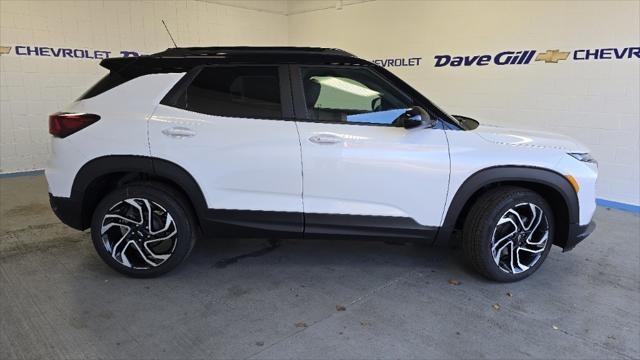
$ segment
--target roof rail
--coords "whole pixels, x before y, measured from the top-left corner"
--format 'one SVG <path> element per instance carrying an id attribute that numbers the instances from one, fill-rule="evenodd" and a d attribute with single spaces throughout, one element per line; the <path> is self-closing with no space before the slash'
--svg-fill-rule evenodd
<path id="1" fill-rule="evenodd" d="M 247 54 L 251 53 L 264 54 L 268 53 L 291 54 L 305 54 L 334 55 L 354 57 L 356 56 L 343 50 L 338 49 L 314 47 L 299 47 L 285 46 L 265 47 L 243 46 L 229 46 L 225 47 L 195 47 L 169 48 L 161 52 L 150 55 L 156 57 L 200 57 L 223 56 L 237 54 Z"/>

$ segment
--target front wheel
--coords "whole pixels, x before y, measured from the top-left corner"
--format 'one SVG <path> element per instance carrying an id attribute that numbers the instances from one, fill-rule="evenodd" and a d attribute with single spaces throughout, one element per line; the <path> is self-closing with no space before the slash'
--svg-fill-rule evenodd
<path id="1" fill-rule="evenodd" d="M 152 277 L 161 275 L 175 268 L 188 256 L 195 242 L 193 218 L 190 209 L 182 196 L 171 188 L 157 183 L 148 182 L 129 185 L 116 189 L 101 200 L 94 212 L 92 220 L 91 233 L 94 246 L 102 259 L 112 268 L 124 274 L 135 277 Z"/>
<path id="2" fill-rule="evenodd" d="M 491 190 L 479 197 L 470 210 L 465 222 L 463 230 L 463 247 L 465 258 L 476 270 L 489 279 L 502 282 L 507 282 L 520 280 L 529 276 L 539 268 L 548 254 L 553 243 L 554 226 L 552 210 L 544 199 L 536 193 L 527 189 L 515 187 L 504 187 Z"/>

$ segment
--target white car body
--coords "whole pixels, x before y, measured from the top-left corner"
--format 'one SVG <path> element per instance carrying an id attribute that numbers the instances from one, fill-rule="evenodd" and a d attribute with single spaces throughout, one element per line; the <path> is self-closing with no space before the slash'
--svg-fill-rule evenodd
<path id="1" fill-rule="evenodd" d="M 480 170 L 496 166 L 527 166 L 549 169 L 564 175 L 572 175 L 579 183 L 580 225 L 589 224 L 595 210 L 596 165 L 577 161 L 566 153 L 589 153 L 588 149 L 574 139 L 553 133 L 482 125 L 473 131 L 389 128 L 267 120 L 229 118 L 200 114 L 159 104 L 160 100 L 184 73 L 144 75 L 96 97 L 74 102 L 63 111 L 75 113 L 92 112 L 101 114 L 102 120 L 82 131 L 82 137 L 52 138 L 52 155 L 46 173 L 51 194 L 57 197 L 69 197 L 75 177 L 80 168 L 92 159 L 112 155 L 138 155 L 166 159 L 186 169 L 201 186 L 209 208 L 228 209 L 410 217 L 425 226 L 442 226 L 445 214 L 456 192 L 465 180 Z M 196 133 L 194 137 L 168 136 L 161 132 L 183 127 Z M 335 137 L 339 142 L 330 144 L 314 144 L 307 139 L 317 135 Z M 401 187 L 387 186 L 399 182 Z M 130 141 L 131 137 L 146 141 Z"/>

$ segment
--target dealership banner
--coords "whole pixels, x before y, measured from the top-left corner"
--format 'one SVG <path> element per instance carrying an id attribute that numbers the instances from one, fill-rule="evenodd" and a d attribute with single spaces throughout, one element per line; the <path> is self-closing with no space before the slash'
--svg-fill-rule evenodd
<path id="1" fill-rule="evenodd" d="M 32 45 L 17 45 L 13 46 L 0 46 L 0 55 L 32 56 L 37 57 L 67 58 L 76 59 L 98 60 L 113 57 L 126 57 L 139 56 L 142 54 L 138 51 L 126 50 L 117 50 L 117 51 L 98 49 L 59 47 L 42 46 Z"/>
<path id="2" fill-rule="evenodd" d="M 520 50 L 510 50 L 497 52 L 493 54 L 460 55 L 454 54 L 439 54 L 434 56 L 433 67 L 439 68 L 444 67 L 466 67 L 495 65 L 499 66 L 510 65 L 525 65 L 537 62 L 550 63 L 557 63 L 564 60 L 575 61 L 618 60 L 640 60 L 640 47 L 608 47 L 606 48 L 578 49 L 574 50 L 563 51 L 559 49 L 552 49 L 544 51 L 540 51 L 532 49 Z M 423 65 L 422 57 L 407 57 L 405 58 L 399 58 L 377 59 L 371 60 L 376 64 L 385 67 L 410 67 Z"/>
<path id="3" fill-rule="evenodd" d="M 580 49 L 564 51 L 557 49 L 542 51 L 532 49 L 500 51 L 492 54 L 459 55 L 455 54 L 438 54 L 433 57 L 433 67 L 439 68 L 446 67 L 467 67 L 497 65 L 495 66 L 526 65 L 537 62 L 550 63 L 557 63 L 563 61 L 628 60 L 640 60 L 640 47 L 609 47 L 605 48 Z M 0 46 L 0 55 L 8 55 L 38 57 L 67 58 L 77 59 L 98 60 L 113 57 L 133 57 L 143 55 L 140 51 L 128 50 L 111 50 L 67 47 L 58 47 L 31 45 L 15 45 L 13 46 Z M 375 64 L 385 67 L 416 67 L 424 65 L 423 57 L 417 56 L 370 60 Z"/>

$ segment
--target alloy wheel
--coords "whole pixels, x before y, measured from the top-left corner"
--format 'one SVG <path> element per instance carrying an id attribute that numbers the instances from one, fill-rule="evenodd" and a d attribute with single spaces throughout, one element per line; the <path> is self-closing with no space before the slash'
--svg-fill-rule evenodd
<path id="1" fill-rule="evenodd" d="M 517 274 L 526 271 L 539 261 L 546 247 L 549 236 L 549 223 L 547 217 L 539 206 L 532 203 L 520 203 L 507 210 L 498 221 L 493 233 L 491 243 L 491 251 L 494 262 L 503 271 L 512 274 Z"/>
<path id="2" fill-rule="evenodd" d="M 165 208 L 155 202 L 142 198 L 130 198 L 119 202 L 110 208 L 103 218 L 101 228 L 101 238 L 107 252 L 121 265 L 134 269 L 146 269 L 158 267 L 168 260 L 172 255 L 177 243 L 177 229 L 173 217 Z"/>

